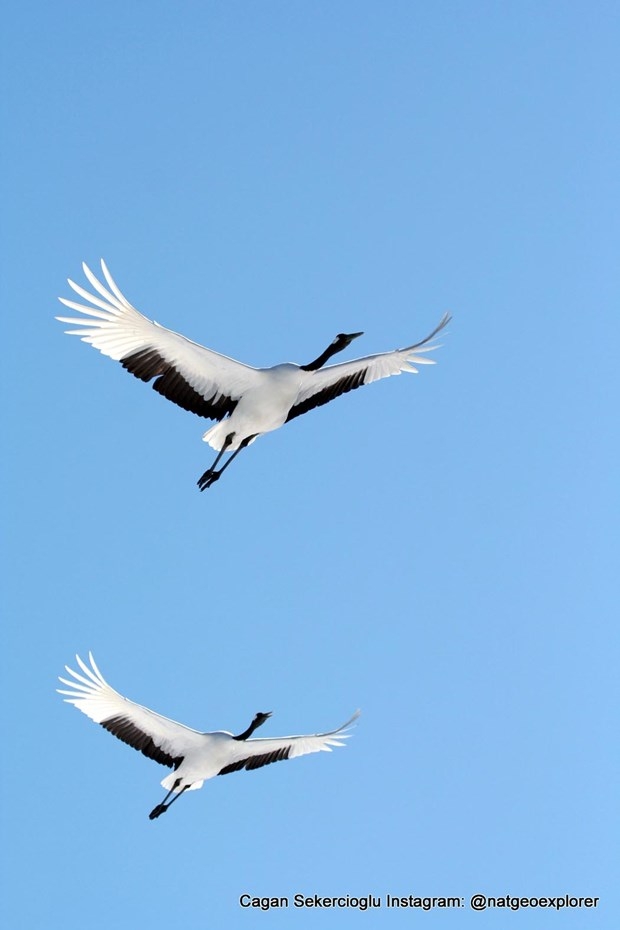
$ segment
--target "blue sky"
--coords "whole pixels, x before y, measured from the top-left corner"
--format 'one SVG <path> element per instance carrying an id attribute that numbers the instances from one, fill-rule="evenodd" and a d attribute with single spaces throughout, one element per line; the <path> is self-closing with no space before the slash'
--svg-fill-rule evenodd
<path id="1" fill-rule="evenodd" d="M 470 895 L 599 895 L 598 909 L 510 915 L 518 927 L 617 927 L 617 568 L 618 120 L 618 6 L 597 2 L 82 3 L 13 5 L 5 17 L 5 202 L 4 287 L 5 507 L 8 534 L 3 666 L 5 701 L 4 817 L 9 837 L 2 905 L 11 927 L 56 929 L 81 919 L 99 928 L 243 926 L 358 927 L 364 918 L 355 911 L 242 911 L 238 895 L 407 895 L 464 897 L 458 911 L 375 911 L 373 925 L 391 927 L 418 918 L 430 927 L 503 927 L 507 917 L 470 911 Z M 256 442 L 214 488 L 200 495 L 194 484 L 213 456 L 199 438 L 208 424 L 170 404 L 87 346 L 65 336 L 53 317 L 84 259 L 94 267 L 102 255 L 127 297 L 147 315 L 203 344 L 257 366 L 313 359 L 338 332 L 365 331 L 347 357 L 395 348 L 424 337 L 447 309 L 455 316 L 433 368 L 358 390 Z M 209 782 L 155 823 L 147 819 L 167 771 L 111 738 L 55 695 L 56 675 L 91 648 L 109 683 L 131 698 L 198 729 L 243 729 L 257 710 L 273 710 L 265 736 L 330 729 L 361 707 L 362 717 L 346 749 Z"/>

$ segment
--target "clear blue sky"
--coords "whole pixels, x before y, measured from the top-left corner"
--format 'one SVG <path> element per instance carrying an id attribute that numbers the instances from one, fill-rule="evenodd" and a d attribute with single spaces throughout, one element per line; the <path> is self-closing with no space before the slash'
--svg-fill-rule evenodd
<path id="1" fill-rule="evenodd" d="M 4 217 L 4 482 L 9 543 L 2 664 L 6 713 L 3 777 L 7 927 L 50 930 L 83 923 L 94 930 L 232 927 L 399 927 L 416 920 L 428 927 L 617 927 L 618 745 L 618 213 L 618 7 L 614 2 L 231 2 L 35 3 L 5 12 Z M 83 259 L 94 267 L 102 255 L 130 300 L 160 323 L 255 366 L 312 359 L 339 331 L 365 331 L 348 356 L 392 349 L 422 337 L 448 309 L 455 316 L 435 367 L 359 390 L 259 441 L 204 495 L 194 484 L 213 456 L 199 438 L 209 423 L 183 412 L 64 331 L 53 319 Z M 264 736 L 331 729 L 360 707 L 363 714 L 347 749 L 213 780 L 154 823 L 147 819 L 167 771 L 122 745 L 55 695 L 56 675 L 90 648 L 110 683 L 133 699 L 198 729 L 241 729 L 258 709 L 274 711 Z M 597 910 L 550 913 L 398 912 L 245 912 L 236 903 L 243 892 L 259 895 L 325 894 L 600 896 Z"/>

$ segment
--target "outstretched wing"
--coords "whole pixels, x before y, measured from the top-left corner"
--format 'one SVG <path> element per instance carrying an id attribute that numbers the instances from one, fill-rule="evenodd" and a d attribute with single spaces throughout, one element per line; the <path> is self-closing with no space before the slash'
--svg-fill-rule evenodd
<path id="1" fill-rule="evenodd" d="M 287 416 L 288 421 L 314 408 L 325 404 L 343 394 L 380 379 L 406 372 L 418 373 L 415 365 L 423 365 L 436 364 L 433 359 L 426 358 L 424 354 L 440 347 L 436 344 L 429 344 L 437 334 L 447 326 L 451 319 L 450 314 L 445 314 L 435 329 L 427 337 L 417 344 L 390 352 L 373 355 L 326 367 L 310 373 L 311 377 L 305 379 L 297 400 Z"/>
<path id="2" fill-rule="evenodd" d="M 186 754 L 202 744 L 202 736 L 199 732 L 160 715 L 124 697 L 107 684 L 96 665 L 93 656 L 89 653 L 90 668 L 76 654 L 76 660 L 83 674 L 64 666 L 73 680 L 58 677 L 63 684 L 69 686 L 71 690 L 57 689 L 60 694 L 67 695 L 65 701 L 72 704 L 89 717 L 124 742 L 160 764 L 176 769 L 180 766 Z"/>
<path id="3" fill-rule="evenodd" d="M 105 262 L 101 259 L 101 268 L 107 284 L 107 289 L 95 276 L 84 262 L 82 267 L 89 282 L 98 295 L 92 294 L 69 279 L 68 283 L 75 292 L 93 306 L 88 306 L 63 298 L 58 298 L 64 305 L 85 315 L 78 318 L 59 316 L 57 320 L 83 328 L 67 330 L 67 334 L 76 335 L 109 357 L 120 362 L 130 372 L 145 382 L 155 379 L 153 389 L 184 409 L 203 417 L 219 420 L 232 413 L 241 395 L 257 382 L 257 370 L 202 346 L 148 319 L 129 303 L 111 277 Z"/>
<path id="4" fill-rule="evenodd" d="M 234 759 L 216 774 L 222 775 L 241 770 L 252 770 L 274 762 L 322 751 L 331 751 L 333 747 L 344 746 L 343 740 L 349 739 L 350 735 L 347 731 L 361 714 L 359 710 L 344 724 L 335 730 L 326 733 L 302 736 L 293 736 L 270 739 L 254 739 L 237 742 L 232 745 L 227 745 L 227 753 Z"/>

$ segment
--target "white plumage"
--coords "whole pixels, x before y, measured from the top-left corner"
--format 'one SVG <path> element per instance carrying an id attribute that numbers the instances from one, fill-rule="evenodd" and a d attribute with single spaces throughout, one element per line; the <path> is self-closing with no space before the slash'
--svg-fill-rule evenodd
<path id="1" fill-rule="evenodd" d="M 450 317 L 447 313 L 432 333 L 420 342 L 398 350 L 364 357 L 323 368 L 328 359 L 345 348 L 362 333 L 339 334 L 321 355 L 307 365 L 286 363 L 267 368 L 253 368 L 202 346 L 149 320 L 131 305 L 118 288 L 102 259 L 101 266 L 107 287 L 83 264 L 84 273 L 96 294 L 91 293 L 69 279 L 69 286 L 91 306 L 60 298 L 64 305 L 84 315 L 80 317 L 56 317 L 61 321 L 81 328 L 67 330 L 114 360 L 143 381 L 154 380 L 154 389 L 183 408 L 198 415 L 220 421 L 204 433 L 203 439 L 219 453 L 213 465 L 199 479 L 199 488 L 204 490 L 217 480 L 239 451 L 264 433 L 277 429 L 290 420 L 343 394 L 374 381 L 404 372 L 417 372 L 415 365 L 434 364 L 425 354 L 439 347 L 428 343 L 449 323 Z M 215 468 L 226 451 L 232 453 L 220 470 Z"/>
<path id="2" fill-rule="evenodd" d="M 122 696 L 107 683 L 89 652 L 90 667 L 76 655 L 76 660 L 83 675 L 65 666 L 71 680 L 59 677 L 60 682 L 72 690 L 57 689 L 66 700 L 121 740 L 156 761 L 175 770 L 160 783 L 169 792 L 163 802 L 155 807 L 149 816 L 153 819 L 159 816 L 185 791 L 199 789 L 206 779 L 244 769 L 251 770 L 275 762 L 342 746 L 350 735 L 347 731 L 360 714 L 358 710 L 349 721 L 335 730 L 320 734 L 262 739 L 248 739 L 252 732 L 270 717 L 271 713 L 258 713 L 246 731 L 236 737 L 228 731 L 199 732 L 167 718 Z"/>

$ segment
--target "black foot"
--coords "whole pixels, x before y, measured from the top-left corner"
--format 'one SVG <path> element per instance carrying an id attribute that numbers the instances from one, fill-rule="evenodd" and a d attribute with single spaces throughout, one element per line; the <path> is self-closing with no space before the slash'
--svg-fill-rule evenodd
<path id="1" fill-rule="evenodd" d="M 155 819 L 167 811 L 167 805 L 159 804 L 149 813 L 149 819 L 151 820 Z"/>
<path id="2" fill-rule="evenodd" d="M 203 491 L 211 486 L 214 482 L 218 480 L 220 476 L 220 472 L 209 469 L 200 478 L 197 483 L 200 491 Z"/>

